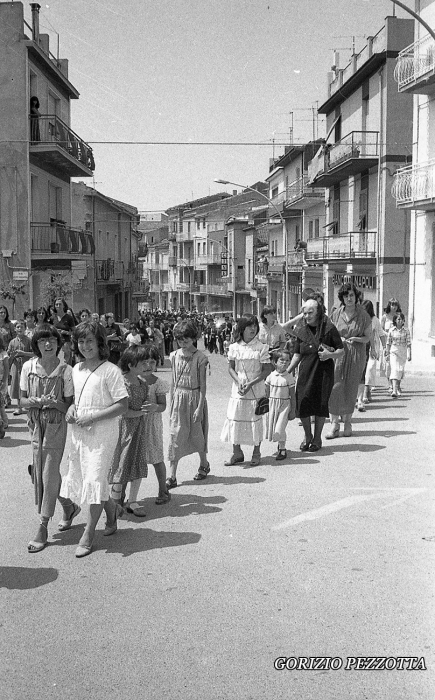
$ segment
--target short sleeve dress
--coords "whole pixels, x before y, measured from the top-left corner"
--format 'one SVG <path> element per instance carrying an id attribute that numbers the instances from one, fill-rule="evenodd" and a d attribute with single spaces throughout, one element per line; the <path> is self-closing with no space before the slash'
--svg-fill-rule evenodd
<path id="1" fill-rule="evenodd" d="M 292 374 L 287 372 L 280 373 L 275 370 L 265 379 L 265 384 L 269 386 L 269 411 L 266 415 L 266 440 L 278 442 L 285 442 L 286 438 L 286 430 L 288 421 L 294 419 L 294 410 L 295 380 Z"/>
<path id="2" fill-rule="evenodd" d="M 150 413 L 144 416 L 145 443 L 145 452 L 146 462 L 152 464 L 156 464 L 164 461 L 163 438 L 163 429 L 162 412 Z M 169 384 L 158 376 L 156 383 L 148 385 L 148 401 L 151 403 L 157 403 L 157 395 L 165 395 L 169 393 Z"/>
<path id="3" fill-rule="evenodd" d="M 136 417 L 121 416 L 120 438 L 113 457 L 109 475 L 109 483 L 126 484 L 134 480 L 147 477 L 148 471 L 146 453 L 147 438 L 145 432 L 145 414 Z M 135 411 L 139 411 L 143 403 L 147 400 L 148 392 L 146 384 L 133 385 L 124 377 L 125 386 L 129 395 L 128 408 Z"/>
<path id="4" fill-rule="evenodd" d="M 98 504 L 109 499 L 110 491 L 108 477 L 114 453 L 117 447 L 120 431 L 120 417 L 101 420 L 85 428 L 72 423 L 71 447 L 69 457 L 69 473 L 63 478 L 60 495 L 81 503 Z M 109 407 L 114 403 L 129 396 L 121 370 L 111 362 L 105 361 L 92 372 L 81 363 L 74 366 L 72 372 L 74 387 L 75 404 L 78 416 L 85 415 Z"/>
<path id="5" fill-rule="evenodd" d="M 354 410 L 359 385 L 366 360 L 366 344 L 358 342 L 354 343 L 344 343 L 344 354 L 335 362 L 335 369 L 334 384 L 329 403 L 330 414 L 341 416 L 352 414 Z M 336 326 L 341 338 L 363 337 L 366 333 L 371 334 L 371 318 L 364 309 L 357 305 L 355 309 L 355 313 L 349 322 L 344 315 L 344 307 L 340 307 L 332 316 L 331 321 Z"/>
<path id="6" fill-rule="evenodd" d="M 221 440 L 236 445 L 259 445 L 263 438 L 263 416 L 254 414 L 258 399 L 265 395 L 265 386 L 263 381 L 257 383 L 242 397 L 238 391 L 238 384 L 233 381 L 230 399 L 227 410 L 227 416 L 221 434 Z M 250 343 L 246 343 L 242 340 L 230 345 L 228 352 L 228 361 L 235 361 L 235 370 L 240 381 L 250 381 L 261 373 L 262 365 L 270 363 L 268 344 L 263 344 L 256 336 Z"/>
<path id="7" fill-rule="evenodd" d="M 185 456 L 199 452 L 208 452 L 208 410 L 207 401 L 204 402 L 202 421 L 193 421 L 193 415 L 199 403 L 200 397 L 200 389 L 199 382 L 200 368 L 208 366 L 208 359 L 201 351 L 197 350 L 187 358 L 179 349 L 171 353 L 170 357 L 172 369 L 173 390 L 170 410 L 168 459 L 172 461 L 178 460 Z"/>

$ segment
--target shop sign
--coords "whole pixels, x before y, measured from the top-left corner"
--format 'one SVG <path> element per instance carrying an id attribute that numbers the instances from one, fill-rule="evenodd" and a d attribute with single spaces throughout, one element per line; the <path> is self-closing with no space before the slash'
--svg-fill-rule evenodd
<path id="1" fill-rule="evenodd" d="M 27 270 L 14 270 L 13 273 L 13 280 L 16 281 L 28 281 L 29 274 Z"/>
<path id="2" fill-rule="evenodd" d="M 342 284 L 349 283 L 353 284 L 359 289 L 367 289 L 376 290 L 376 277 L 368 275 L 355 275 L 343 274 L 335 273 L 332 278 L 334 286 L 341 286 Z"/>

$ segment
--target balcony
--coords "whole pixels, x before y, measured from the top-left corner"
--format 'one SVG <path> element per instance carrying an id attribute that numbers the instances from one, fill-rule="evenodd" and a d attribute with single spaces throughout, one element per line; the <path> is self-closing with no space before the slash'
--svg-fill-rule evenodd
<path id="1" fill-rule="evenodd" d="M 330 187 L 349 177 L 362 172 L 377 165 L 379 154 L 379 132 L 361 132 L 353 131 L 331 146 L 326 144 L 308 165 L 308 178 L 310 185 Z"/>
<path id="2" fill-rule="evenodd" d="M 30 118 L 30 160 L 37 166 L 47 170 L 61 171 L 71 177 L 91 177 L 95 168 L 93 153 L 91 147 L 79 137 L 60 119 L 54 115 L 42 115 L 37 119 Z"/>
<path id="3" fill-rule="evenodd" d="M 375 258 L 376 254 L 376 231 L 358 231 L 338 235 L 312 239 L 307 242 L 307 250 L 305 254 L 305 259 L 307 262 L 336 260 L 347 259 L 360 259 Z"/>
<path id="4" fill-rule="evenodd" d="M 192 241 L 193 239 L 193 232 L 190 232 L 185 231 L 181 232 L 177 232 L 176 235 L 176 241 L 179 242 L 183 242 Z"/>
<path id="5" fill-rule="evenodd" d="M 199 293 L 205 295 L 224 296 L 228 296 L 228 285 L 225 283 L 221 284 L 211 284 L 199 285 Z"/>
<path id="6" fill-rule="evenodd" d="M 290 209 L 294 208 L 301 209 L 306 209 L 314 205 L 323 201 L 325 196 L 325 190 L 321 187 L 311 187 L 308 185 L 309 179 L 308 175 L 304 175 L 304 176 L 290 185 L 288 187 L 286 191 L 285 208 Z"/>
<path id="7" fill-rule="evenodd" d="M 40 223 L 34 222 L 30 224 L 32 259 L 39 259 L 52 258 L 59 256 L 64 259 L 75 259 L 79 256 L 86 255 L 93 255 L 95 251 L 94 240 L 92 234 L 85 231 L 69 228 L 60 224 Z"/>
<path id="8" fill-rule="evenodd" d="M 135 283 L 132 294 L 132 298 L 147 297 L 150 291 L 150 285 L 149 281 L 145 279 L 142 279 Z"/>
<path id="9" fill-rule="evenodd" d="M 222 261 L 222 255 L 219 251 L 218 253 L 209 253 L 205 255 L 196 255 L 196 267 L 202 266 L 203 267 L 209 265 L 221 265 Z"/>
<path id="10" fill-rule="evenodd" d="M 431 95 L 435 93 L 435 44 L 434 40 L 430 35 L 426 35 L 421 39 L 402 50 L 399 54 L 394 72 L 394 76 L 398 84 L 398 88 L 399 92 L 408 93 L 417 93 Z"/>
<path id="11" fill-rule="evenodd" d="M 392 188 L 392 194 L 396 201 L 397 208 L 405 208 L 428 211 L 435 211 L 435 159 L 427 162 L 410 165 L 400 169 L 396 172 Z"/>
<path id="12" fill-rule="evenodd" d="M 189 292 L 191 287 L 189 283 L 178 282 L 176 285 L 176 291 L 183 292 Z"/>
<path id="13" fill-rule="evenodd" d="M 162 291 L 165 292 L 172 292 L 174 291 L 174 287 L 172 284 L 168 283 L 163 283 L 162 287 Z"/>
<path id="14" fill-rule="evenodd" d="M 146 266 L 148 270 L 156 271 L 160 271 L 162 264 L 160 260 L 155 261 L 157 260 L 153 259 L 155 260 L 148 260 Z"/>
<path id="15" fill-rule="evenodd" d="M 124 280 L 124 265 L 122 261 L 115 261 L 109 258 L 105 260 L 96 260 L 96 275 L 97 283 L 104 284 L 118 284 Z"/>
<path id="16" fill-rule="evenodd" d="M 171 267 L 177 267 L 177 257 L 175 256 L 169 256 L 168 259 L 168 265 Z"/>

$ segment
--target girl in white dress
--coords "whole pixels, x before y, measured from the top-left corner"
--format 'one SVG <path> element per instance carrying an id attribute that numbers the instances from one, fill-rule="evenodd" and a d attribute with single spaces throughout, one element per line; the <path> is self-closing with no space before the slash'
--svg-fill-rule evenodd
<path id="1" fill-rule="evenodd" d="M 84 360 L 73 367 L 74 402 L 67 411 L 66 421 L 72 425 L 72 435 L 68 474 L 63 478 L 60 495 L 66 498 L 72 498 L 80 502 L 89 504 L 89 518 L 76 551 L 76 557 L 83 557 L 91 553 L 96 526 L 104 507 L 107 517 L 104 535 L 113 535 L 117 529 L 117 518 L 122 515 L 123 509 L 111 499 L 108 477 L 113 455 L 118 442 L 120 425 L 119 417 L 128 410 L 128 396 L 121 370 L 112 363 L 108 362 L 109 352 L 105 332 L 99 323 L 92 321 L 79 324 L 74 331 L 74 353 Z"/>
<path id="2" fill-rule="evenodd" d="M 386 358 L 389 358 L 391 370 L 390 375 L 390 379 L 392 383 L 392 398 L 394 399 L 401 395 L 401 381 L 404 375 L 405 364 L 407 360 L 411 362 L 411 339 L 409 331 L 405 326 L 405 315 L 400 312 L 395 315 L 388 334 L 385 351 Z"/>
<path id="3" fill-rule="evenodd" d="M 259 325 L 258 320 L 254 315 L 246 313 L 239 318 L 234 334 L 235 342 L 231 344 L 228 351 L 229 373 L 233 380 L 232 390 L 227 411 L 227 417 L 221 433 L 221 440 L 233 444 L 233 453 L 231 457 L 224 465 L 228 466 L 244 462 L 244 455 L 240 445 L 254 445 L 250 466 L 257 466 L 260 462 L 260 445 L 263 438 L 263 416 L 254 414 L 258 399 L 265 396 L 265 386 L 264 381 L 270 371 L 269 346 L 258 339 Z"/>
<path id="4" fill-rule="evenodd" d="M 281 461 L 287 457 L 286 442 L 286 428 L 289 420 L 294 420 L 295 416 L 296 401 L 295 396 L 295 380 L 293 375 L 288 373 L 287 369 L 290 364 L 291 358 L 289 352 L 277 349 L 271 355 L 271 360 L 274 370 L 266 379 L 265 383 L 266 395 L 269 399 L 269 410 L 266 421 L 266 437 L 269 441 L 278 442 L 278 450 L 276 454 L 276 460 Z"/>

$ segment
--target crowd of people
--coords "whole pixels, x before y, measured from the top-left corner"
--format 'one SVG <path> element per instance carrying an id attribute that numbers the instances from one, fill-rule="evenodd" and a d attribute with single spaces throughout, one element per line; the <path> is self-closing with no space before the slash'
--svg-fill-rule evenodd
<path id="1" fill-rule="evenodd" d="M 58 530 L 69 530 L 85 503 L 88 509 L 87 522 L 75 554 L 80 558 L 92 552 L 96 527 L 104 508 L 106 515 L 105 537 L 114 534 L 124 509 L 138 518 L 146 515 L 138 499 L 140 486 L 152 463 L 158 483 L 157 505 L 167 505 L 177 484 L 177 465 L 183 457 L 198 453 L 199 463 L 194 480 L 206 480 L 211 468 L 208 459 L 207 367 L 210 353 L 226 354 L 232 387 L 220 440 L 232 444 L 232 453 L 225 463 L 228 467 L 245 461 L 243 447 L 252 446 L 251 467 L 260 464 L 263 438 L 276 444 L 275 460 L 287 458 L 287 423 L 298 417 L 305 433 L 299 450 L 315 453 L 322 449 L 322 435 L 326 418 L 331 419 L 326 439 L 338 439 L 342 421 L 344 438 L 352 435 L 353 410 L 364 411 L 375 384 L 376 364 L 380 361 L 388 379 L 392 399 L 400 395 L 405 362 L 411 359 L 411 341 L 398 300 L 390 298 L 381 321 L 376 318 L 372 305 L 352 283 L 343 284 L 338 293 L 338 305 L 328 317 L 321 294 L 305 289 L 301 313 L 283 325 L 278 324 L 275 307 L 265 306 L 259 318 L 247 312 L 235 320 L 228 316 L 217 328 L 212 318 L 192 313 L 147 312 L 134 322 L 117 323 L 113 313 L 100 315 L 84 308 L 76 314 L 59 298 L 50 309 L 29 310 L 23 318 L 11 323 L 6 306 L 0 306 L 0 438 L 8 428 L 7 399 L 16 401 L 15 416 L 26 410 L 33 454 L 30 469 L 40 523 L 27 551 L 41 552 L 48 543 L 48 527 L 58 500 L 64 512 Z M 166 472 L 162 417 L 169 395 L 169 439 L 166 451 L 170 470 Z M 72 430 L 67 474 L 61 479 L 60 468 L 69 424 Z M 170 356 L 171 384 L 160 377 L 156 369 Z M 203 336 L 205 352 L 197 349 L 197 340 Z"/>

